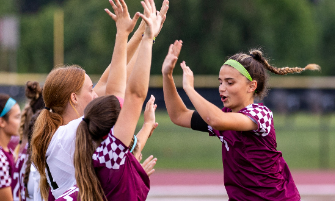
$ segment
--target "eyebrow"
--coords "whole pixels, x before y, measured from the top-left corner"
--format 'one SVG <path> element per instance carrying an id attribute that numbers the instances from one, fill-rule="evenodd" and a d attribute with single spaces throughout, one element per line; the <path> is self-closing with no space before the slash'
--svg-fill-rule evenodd
<path id="1" fill-rule="evenodd" d="M 232 80 L 234 80 L 234 78 L 224 78 L 225 81 Z M 222 81 L 222 79 L 220 78 L 217 79 L 220 81 Z"/>

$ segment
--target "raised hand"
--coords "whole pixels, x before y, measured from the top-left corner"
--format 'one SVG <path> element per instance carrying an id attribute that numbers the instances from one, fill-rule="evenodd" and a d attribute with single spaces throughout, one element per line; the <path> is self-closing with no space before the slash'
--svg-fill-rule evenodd
<path id="1" fill-rule="evenodd" d="M 153 0 L 144 0 L 146 1 L 141 1 L 141 3 L 144 9 L 144 14 L 139 14 L 144 21 L 145 21 L 146 25 L 144 37 L 148 38 L 152 40 L 155 36 L 155 33 L 159 33 L 161 26 L 162 20 L 162 16 L 161 16 L 159 11 L 156 10 L 156 8 L 155 4 Z"/>
<path id="2" fill-rule="evenodd" d="M 182 46 L 182 42 L 181 40 L 177 40 L 174 42 L 175 43 L 170 45 L 168 53 L 163 63 L 162 67 L 162 71 L 163 75 L 167 75 L 172 74 L 174 68 L 178 59 Z"/>
<path id="3" fill-rule="evenodd" d="M 157 158 L 153 158 L 152 154 L 151 156 L 150 156 L 141 164 L 143 168 L 147 174 L 149 176 L 154 173 L 155 169 L 153 169 L 156 164 L 157 160 Z"/>
<path id="4" fill-rule="evenodd" d="M 194 88 L 194 78 L 193 73 L 189 67 L 187 65 L 186 67 L 186 62 L 184 61 L 180 64 L 183 71 L 183 88 L 186 92 L 187 89 Z"/>
<path id="5" fill-rule="evenodd" d="M 161 26 L 157 33 L 154 34 L 154 35 L 156 38 L 159 34 L 161 30 L 166 19 L 166 15 L 169 8 L 169 0 L 164 0 L 162 4 L 161 10 L 160 10 L 159 14 L 161 15 L 162 19 Z M 142 20 L 137 31 L 141 31 L 143 34 L 145 31 L 145 22 L 146 21 Z M 145 13 L 144 14 L 145 16 Z"/>
<path id="6" fill-rule="evenodd" d="M 158 106 L 154 103 L 155 99 L 155 98 L 152 94 L 146 105 L 144 113 L 144 123 L 152 126 L 152 129 L 148 137 L 150 137 L 152 134 L 155 128 L 157 128 L 158 124 L 155 120 L 155 111 L 157 107 Z"/>
<path id="7" fill-rule="evenodd" d="M 169 0 L 164 0 L 162 4 L 162 6 L 159 13 L 160 14 L 162 18 L 161 25 L 158 31 L 158 32 L 155 33 L 155 37 L 157 37 L 158 36 L 160 32 L 163 27 L 163 25 L 166 19 L 166 15 L 168 11 L 169 7 Z"/>
<path id="8" fill-rule="evenodd" d="M 110 10 L 106 8 L 105 10 L 109 15 L 116 23 L 117 30 L 117 34 L 119 34 L 124 33 L 129 35 L 133 30 L 139 17 L 140 17 L 139 13 L 136 13 L 132 20 L 130 17 L 126 3 L 122 0 L 109 0 L 110 3 L 113 9 L 115 14 L 113 14 Z"/>

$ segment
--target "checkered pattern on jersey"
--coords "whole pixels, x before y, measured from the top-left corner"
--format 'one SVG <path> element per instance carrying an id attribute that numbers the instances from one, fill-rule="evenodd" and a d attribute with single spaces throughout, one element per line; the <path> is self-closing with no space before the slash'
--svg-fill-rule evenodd
<path id="1" fill-rule="evenodd" d="M 101 164 L 104 164 L 107 168 L 112 169 L 119 169 L 121 165 L 125 164 L 126 155 L 129 151 L 127 147 L 125 147 L 121 141 L 114 137 L 113 132 L 113 127 L 108 135 L 108 136 L 100 145 L 96 150 L 92 156 L 93 160 Z"/>
<path id="2" fill-rule="evenodd" d="M 12 178 L 10 177 L 9 170 L 9 163 L 7 158 L 5 154 L 4 154 L 2 149 L 0 149 L 0 188 L 2 188 L 6 187 L 11 186 Z"/>
<path id="3" fill-rule="evenodd" d="M 256 121 L 258 125 L 258 129 L 256 130 L 254 130 L 256 135 L 266 136 L 270 133 L 272 122 L 273 124 L 273 114 L 267 107 L 260 104 L 253 104 L 249 105 L 240 111 L 242 113 L 252 118 Z"/>

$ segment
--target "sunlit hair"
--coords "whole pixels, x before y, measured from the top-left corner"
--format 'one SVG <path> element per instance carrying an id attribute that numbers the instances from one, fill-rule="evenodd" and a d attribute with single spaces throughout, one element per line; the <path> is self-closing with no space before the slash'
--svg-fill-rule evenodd
<path id="1" fill-rule="evenodd" d="M 267 87 L 268 75 L 266 71 L 267 70 L 273 73 L 280 75 L 285 75 L 291 73 L 300 73 L 306 70 L 320 70 L 320 66 L 316 64 L 308 64 L 305 68 L 295 67 L 286 67 L 280 68 L 274 67 L 270 65 L 265 57 L 264 58 L 261 50 L 254 49 L 249 52 L 251 54 L 239 53 L 234 55 L 229 58 L 237 61 L 242 64 L 249 73 L 252 79 L 257 81 L 257 88 L 255 91 L 255 96 L 261 100 L 266 96 L 268 91 Z"/>
<path id="2" fill-rule="evenodd" d="M 84 116 L 85 120 L 80 123 L 77 129 L 75 145 L 74 162 L 76 183 L 79 188 L 79 199 L 85 201 L 103 201 L 105 197 L 101 184 L 96 175 L 92 161 L 92 157 L 96 149 L 102 141 L 103 136 L 107 135 L 115 124 L 121 108 L 119 101 L 115 96 L 111 95 L 112 96 L 104 96 L 95 99 L 88 104 L 84 111 Z"/>
<path id="3" fill-rule="evenodd" d="M 85 78 L 85 71 L 77 65 L 73 65 L 71 66 L 62 67 L 52 70 L 47 77 L 43 89 L 43 99 L 46 107 L 50 108 L 52 110 L 43 109 L 40 114 L 35 123 L 31 144 L 32 156 L 32 160 L 36 167 L 40 175 L 40 191 L 44 200 L 47 200 L 50 187 L 47 182 L 45 171 L 46 165 L 46 151 L 53 136 L 56 131 L 63 123 L 62 115 L 66 107 L 70 100 L 71 93 L 79 92 L 83 85 Z"/>

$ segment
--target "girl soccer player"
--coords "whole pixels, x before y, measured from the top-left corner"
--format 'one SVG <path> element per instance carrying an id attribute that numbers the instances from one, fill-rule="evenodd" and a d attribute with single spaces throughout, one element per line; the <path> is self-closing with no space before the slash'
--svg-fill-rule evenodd
<path id="1" fill-rule="evenodd" d="M 164 97 L 168 113 L 173 123 L 178 125 L 196 130 L 207 132 L 212 136 L 217 136 L 222 143 L 222 155 L 224 175 L 224 183 L 230 200 L 300 200 L 300 196 L 292 177 L 287 164 L 283 158 L 281 152 L 276 149 L 277 145 L 272 113 L 267 107 L 260 103 L 253 103 L 256 97 L 261 98 L 266 95 L 266 88 L 267 70 L 280 75 L 284 75 L 288 73 L 299 73 L 305 70 L 316 70 L 320 67 L 312 63 L 304 68 L 277 68 L 270 65 L 259 50 L 251 50 L 250 54 L 238 53 L 229 58 L 220 69 L 219 76 L 219 94 L 224 105 L 222 110 L 206 100 L 195 91 L 193 73 L 184 61 L 180 64 L 183 70 L 183 88 L 197 111 L 187 109 L 176 90 L 172 74 L 182 46 L 182 41 L 176 41 L 170 48 L 162 67 Z"/>
<path id="2" fill-rule="evenodd" d="M 125 79 L 127 73 L 115 73 L 122 71 L 123 65 L 115 65 L 115 59 L 122 57 L 129 58 L 128 45 L 134 40 L 130 40 L 127 45 L 127 39 L 135 24 L 140 15 L 135 15 L 134 19 L 131 19 L 127 10 L 125 12 L 119 13 L 112 19 L 116 20 L 117 30 L 115 48 L 119 47 L 120 42 L 123 49 L 123 42 L 125 39 L 127 54 L 116 55 L 115 51 L 110 65 L 104 73 L 94 89 L 92 82 L 84 70 L 76 66 L 64 68 L 58 68 L 49 73 L 43 88 L 43 98 L 47 108 L 41 112 L 35 124 L 34 132 L 32 140 L 32 161 L 36 166 L 40 174 L 40 190 L 43 198 L 47 201 L 49 188 L 51 187 L 52 194 L 57 198 L 70 188 L 76 184 L 75 175 L 75 170 L 73 164 L 73 156 L 75 148 L 75 135 L 77 127 L 82 120 L 81 116 L 84 114 L 84 109 L 91 100 L 101 95 L 111 94 L 106 87 L 111 84 L 119 85 L 117 81 L 120 78 Z M 154 22 L 155 27 L 154 34 L 158 34 L 162 25 L 163 24 Z M 124 1 L 121 0 L 121 3 L 117 0 L 116 6 L 126 8 Z M 140 41 L 140 47 L 148 35 L 144 34 Z M 137 60 L 143 61 L 143 58 Z M 142 36 L 143 32 L 139 34 Z M 114 80 L 115 77 L 119 78 Z"/>
<path id="3" fill-rule="evenodd" d="M 18 174 L 14 174 L 15 167 L 14 158 L 12 153 L 8 146 L 12 136 L 17 136 L 19 131 L 21 115 L 21 111 L 19 106 L 16 101 L 12 98 L 5 94 L 0 94 L 0 196 L 1 200 L 9 201 L 13 200 L 13 193 L 15 185 L 13 180 L 18 178 Z"/>
<path id="4" fill-rule="evenodd" d="M 135 157 L 131 154 L 132 148 L 128 146 L 134 137 L 134 133 L 141 111 L 143 103 L 147 95 L 150 73 L 152 49 L 154 34 L 159 27 L 162 19 L 160 15 L 156 15 L 156 9 L 153 0 L 142 2 L 145 11 L 145 15 L 139 14 L 146 22 L 146 30 L 139 48 L 138 57 L 126 86 L 124 103 L 121 111 L 120 100 L 115 96 L 98 97 L 86 106 L 84 113 L 84 117 L 78 127 L 76 139 L 76 147 L 74 159 L 75 170 L 77 185 L 79 187 L 79 196 L 80 200 L 93 200 L 97 201 L 110 200 L 126 201 L 133 200 L 145 200 L 150 189 L 149 179 L 143 168 Z M 149 125 L 147 134 L 153 129 L 155 124 L 154 113 L 155 108 L 153 96 L 148 102 L 147 108 L 150 110 L 149 121 L 147 117 L 144 123 Z M 56 200 L 58 201 L 77 197 L 73 195 L 78 189 L 75 186 Z M 121 13 L 120 7 L 112 4 L 114 10 L 117 15 Z M 125 3 L 121 1 L 123 8 L 125 10 Z M 122 63 L 125 64 L 125 56 Z M 145 142 L 141 145 L 144 146 Z"/>
<path id="5" fill-rule="evenodd" d="M 34 82 L 28 81 L 26 84 L 25 94 L 28 99 L 30 99 L 29 103 L 27 103 L 23 111 L 21 116 L 21 120 L 19 132 L 20 136 L 20 141 L 19 145 L 15 148 L 15 155 L 17 158 L 15 168 L 15 174 L 19 175 L 14 180 L 15 187 L 13 193 L 14 201 L 27 201 L 34 200 L 32 191 L 31 190 L 27 196 L 27 185 L 30 177 L 30 184 L 33 184 L 35 179 L 31 176 L 35 173 L 30 174 L 30 168 L 31 163 L 30 156 L 30 150 L 28 144 L 30 144 L 29 139 L 31 139 L 32 127 L 31 120 L 35 113 L 39 111 L 44 108 L 44 104 L 42 96 L 42 89 L 38 82 Z M 37 200 L 36 197 L 37 193 L 35 196 L 35 200 Z M 28 160 L 28 166 L 26 164 Z M 28 188 L 31 189 L 31 186 Z"/>

